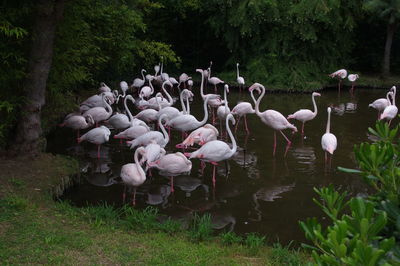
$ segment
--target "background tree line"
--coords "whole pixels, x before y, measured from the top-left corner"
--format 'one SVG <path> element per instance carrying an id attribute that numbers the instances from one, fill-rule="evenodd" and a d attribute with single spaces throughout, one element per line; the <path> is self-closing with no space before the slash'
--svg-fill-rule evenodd
<path id="1" fill-rule="evenodd" d="M 4 0 L 1 5 L 0 30 L 0 53 L 1 59 L 0 84 L 0 144 L 2 148 L 9 147 L 11 142 L 21 129 L 17 126 L 30 100 L 28 92 L 37 85 L 30 84 L 30 63 L 35 36 L 35 22 L 38 18 L 38 6 L 51 7 L 63 2 L 62 14 L 56 24 L 48 78 L 45 83 L 46 103 L 38 112 L 42 118 L 40 126 L 48 130 L 62 114 L 72 110 L 76 101 L 75 97 L 98 86 L 99 82 L 103 81 L 115 88 L 120 80 L 131 81 L 139 75 L 141 67 L 153 74 L 153 66 L 162 59 L 169 74 L 192 73 L 196 67 L 206 68 L 212 59 L 214 73 L 227 80 L 235 80 L 235 63 L 240 62 L 241 72 L 247 83 L 258 81 L 272 87 L 299 90 L 318 87 L 328 84 L 327 74 L 343 67 L 359 73 L 388 75 L 400 70 L 399 35 L 396 31 L 400 16 L 400 0 L 288 0 L 284 1 L 272 0 L 116 0 L 44 0 L 28 2 L 20 0 Z"/>

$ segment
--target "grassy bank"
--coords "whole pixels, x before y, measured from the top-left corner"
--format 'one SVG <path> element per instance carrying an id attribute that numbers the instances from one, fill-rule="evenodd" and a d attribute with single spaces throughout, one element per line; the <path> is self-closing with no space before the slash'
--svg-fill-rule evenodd
<path id="1" fill-rule="evenodd" d="M 59 184 L 68 183 L 69 178 L 77 169 L 76 163 L 72 160 L 63 157 L 44 154 L 35 159 L 21 158 L 13 160 L 1 159 L 0 166 L 3 170 L 0 174 L 0 261 L 7 264 L 145 264 L 200 264 L 225 265 L 230 264 L 291 265 L 306 264 L 309 258 L 306 254 L 279 246 L 268 247 L 259 243 L 257 239 L 246 239 L 240 243 L 231 235 L 220 237 L 213 237 L 200 242 L 201 228 L 195 231 L 182 231 L 172 223 L 157 226 L 151 215 L 136 211 L 130 207 L 126 207 L 123 213 L 106 206 L 77 209 L 66 203 L 58 203 L 52 200 L 52 192 L 60 190 Z M 58 186 L 58 189 L 51 189 Z"/>

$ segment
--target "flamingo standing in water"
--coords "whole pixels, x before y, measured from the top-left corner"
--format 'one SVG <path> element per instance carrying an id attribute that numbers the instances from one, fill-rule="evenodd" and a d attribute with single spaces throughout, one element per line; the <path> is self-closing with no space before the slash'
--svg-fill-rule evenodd
<path id="1" fill-rule="evenodd" d="M 359 80 L 359 75 L 357 74 L 350 74 L 348 75 L 348 79 L 352 84 L 352 86 L 350 90 L 351 94 L 353 94 L 355 83 L 358 78 Z"/>
<path id="2" fill-rule="evenodd" d="M 380 119 L 380 115 L 383 110 L 388 106 L 391 105 L 391 102 L 389 98 L 390 92 L 395 91 L 397 87 L 393 86 L 386 95 L 386 98 L 380 98 L 376 100 L 370 104 L 369 103 L 369 107 L 371 107 L 377 110 L 378 110 L 378 120 Z"/>
<path id="3" fill-rule="evenodd" d="M 329 75 L 332 78 L 337 78 L 339 79 L 338 88 L 340 94 L 342 80 L 346 78 L 347 74 L 347 70 L 345 69 L 341 69 L 339 70 L 338 70 L 334 72 Z"/>
<path id="4" fill-rule="evenodd" d="M 255 104 L 255 110 L 256 114 L 260 117 L 261 121 L 268 126 L 274 129 L 274 138 L 273 155 L 275 155 L 276 147 L 276 131 L 279 131 L 286 140 L 287 144 L 286 153 L 289 147 L 291 142 L 281 130 L 288 129 L 292 129 L 293 133 L 297 132 L 297 128 L 292 124 L 290 124 L 288 120 L 279 112 L 274 110 L 267 110 L 263 112 L 259 112 L 259 107 L 261 100 L 265 94 L 265 87 L 258 83 L 254 83 L 249 89 L 252 98 Z M 257 100 L 254 97 L 253 90 L 260 87 L 262 91 L 261 94 Z"/>
<path id="5" fill-rule="evenodd" d="M 239 63 L 236 64 L 237 72 L 237 83 L 239 84 L 240 92 L 244 86 L 245 82 L 243 77 L 239 76 Z"/>
<path id="6" fill-rule="evenodd" d="M 174 176 L 176 176 L 185 173 L 190 172 L 192 168 L 192 162 L 185 157 L 185 155 L 180 152 L 176 152 L 176 153 L 167 154 L 163 156 L 159 159 L 154 162 L 152 162 L 148 163 L 149 167 L 156 168 L 160 170 L 160 174 L 165 176 L 169 176 L 171 180 L 171 192 L 174 192 L 174 187 L 173 180 Z"/>
<path id="7" fill-rule="evenodd" d="M 101 126 L 96 128 L 92 129 L 83 135 L 79 138 L 78 139 L 78 143 L 79 143 L 86 140 L 87 141 L 91 143 L 96 144 L 98 149 L 97 154 L 97 158 L 100 158 L 100 145 L 104 143 L 109 141 L 109 137 L 111 133 L 109 129 L 105 126 Z"/>
<path id="8" fill-rule="evenodd" d="M 195 143 L 200 145 L 204 145 L 206 143 L 210 141 L 217 140 L 218 134 L 219 136 L 219 132 L 213 125 L 209 124 L 207 124 L 191 132 L 187 138 L 180 144 L 175 145 L 178 148 L 185 148 L 189 146 L 193 146 Z"/>
<path id="9" fill-rule="evenodd" d="M 203 161 L 213 163 L 213 184 L 215 187 L 215 179 L 216 167 L 220 161 L 226 160 L 232 157 L 236 153 L 237 147 L 236 141 L 229 126 L 229 121 L 232 121 L 233 124 L 235 124 L 235 120 L 232 114 L 228 114 L 226 118 L 226 129 L 230 137 L 232 144 L 232 148 L 225 142 L 218 140 L 214 140 L 206 143 L 199 149 L 192 153 L 184 154 L 190 158 L 198 158 Z"/>
<path id="10" fill-rule="evenodd" d="M 209 83 L 213 85 L 214 85 L 214 90 L 215 94 L 217 92 L 217 88 L 215 87 L 219 84 L 224 83 L 224 81 L 223 81 L 217 77 L 210 77 L 211 75 L 211 68 L 209 68 L 208 71 L 208 76 L 209 74 L 208 81 Z"/>
<path id="11" fill-rule="evenodd" d="M 94 107 L 87 110 L 83 115 L 84 116 L 91 115 L 97 127 L 99 122 L 106 120 L 112 115 L 112 108 L 109 104 L 107 100 L 108 99 L 106 95 L 105 97 L 105 93 L 102 93 L 102 100 L 105 107 Z"/>
<path id="12" fill-rule="evenodd" d="M 238 116 L 239 118 L 236 124 L 235 129 L 235 133 L 236 133 L 241 117 L 244 116 L 245 122 L 245 128 L 247 133 L 251 133 L 250 132 L 247 125 L 247 114 L 251 114 L 255 113 L 255 111 L 252 106 L 249 102 L 240 102 L 232 109 L 231 113 L 234 115 Z"/>
<path id="13" fill-rule="evenodd" d="M 226 83 L 224 86 L 224 106 L 219 106 L 217 110 L 217 115 L 219 119 L 220 123 L 220 127 L 221 133 L 222 135 L 222 126 L 224 120 L 225 122 L 226 116 L 230 113 L 230 109 L 228 105 L 227 94 L 228 92 L 229 94 L 229 87 Z"/>
<path id="14" fill-rule="evenodd" d="M 328 152 L 331 156 L 330 157 L 330 162 L 332 158 L 332 156 L 337 147 L 337 139 L 335 135 L 331 133 L 330 132 L 330 125 L 331 109 L 329 106 L 327 109 L 328 114 L 328 118 L 326 128 L 326 133 L 322 136 L 321 140 L 321 144 L 322 148 L 325 152 L 325 163 L 327 163 L 327 154 Z"/>
<path id="15" fill-rule="evenodd" d="M 131 87 L 139 89 L 140 88 L 144 85 L 146 78 L 145 80 L 144 72 L 146 72 L 146 70 L 144 69 L 141 70 L 142 79 L 138 78 L 134 79 L 133 84 L 132 83 Z"/>
<path id="16" fill-rule="evenodd" d="M 123 202 L 125 202 L 125 198 L 126 186 L 128 186 L 133 187 L 134 191 L 132 201 L 132 205 L 134 205 L 135 207 L 136 201 L 136 188 L 141 185 L 146 181 L 146 175 L 139 161 L 138 156 L 139 153 L 142 154 L 144 153 L 144 149 L 143 147 L 139 147 L 135 152 L 134 157 L 134 162 L 136 163 L 129 163 L 122 166 L 120 176 L 125 185 L 123 195 Z"/>
<path id="17" fill-rule="evenodd" d="M 212 122 L 214 125 L 215 119 L 214 108 L 220 107 L 219 106 L 223 103 L 220 98 L 222 97 L 218 94 L 204 94 L 204 71 L 201 69 L 196 69 L 196 73 L 197 72 L 201 73 L 202 77 L 202 79 L 200 87 L 200 93 L 204 101 L 209 95 L 209 100 L 208 105 L 211 107 L 212 111 Z"/>
<path id="18" fill-rule="evenodd" d="M 294 113 L 295 114 L 291 114 L 287 117 L 288 121 L 290 119 L 295 119 L 302 122 L 302 128 L 301 132 L 303 136 L 304 134 L 304 126 L 305 122 L 309 121 L 315 118 L 317 114 L 317 106 L 315 100 L 315 96 L 321 96 L 321 94 L 316 92 L 313 92 L 312 95 L 312 101 L 314 108 L 314 112 L 308 109 L 301 109 Z"/>
<path id="19" fill-rule="evenodd" d="M 99 91 L 100 93 L 107 92 L 111 92 L 111 89 L 103 82 L 100 83 Z"/>
<path id="20" fill-rule="evenodd" d="M 390 95 L 392 99 L 391 105 L 387 106 L 384 110 L 380 117 L 380 120 L 385 119 L 385 120 L 389 120 L 389 125 L 391 124 L 392 118 L 393 120 L 396 116 L 398 112 L 398 109 L 396 105 L 395 104 L 395 92 L 389 92 Z"/>
<path id="21" fill-rule="evenodd" d="M 80 130 L 88 128 L 94 125 L 94 121 L 91 115 L 90 114 L 86 116 L 78 115 L 73 113 L 72 115 L 68 115 L 64 120 L 62 124 L 58 126 L 63 127 L 65 126 L 77 131 L 77 139 L 79 139 L 80 135 Z"/>
<path id="22" fill-rule="evenodd" d="M 127 90 L 129 89 L 128 85 L 126 81 L 121 81 L 120 83 L 120 87 L 122 91 L 123 92 L 122 97 L 125 97 L 126 95 Z"/>
<path id="23" fill-rule="evenodd" d="M 128 141 L 127 144 L 130 145 L 131 150 L 137 146 L 145 146 L 151 143 L 157 143 L 163 148 L 168 144 L 169 140 L 169 136 L 164 127 L 162 123 L 162 120 L 167 117 L 164 113 L 163 115 L 159 117 L 158 122 L 161 129 L 162 133 L 158 131 L 150 131 L 146 133 L 131 141 Z"/>

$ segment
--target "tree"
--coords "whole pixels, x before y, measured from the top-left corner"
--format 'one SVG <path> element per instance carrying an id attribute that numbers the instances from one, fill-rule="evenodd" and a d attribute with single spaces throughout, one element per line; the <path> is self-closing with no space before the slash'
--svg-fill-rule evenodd
<path id="1" fill-rule="evenodd" d="M 382 76 L 387 77 L 390 73 L 390 64 L 391 50 L 393 39 L 395 33 L 400 20 L 400 0 L 367 0 L 364 5 L 365 9 L 376 14 L 380 18 L 384 19 L 387 23 L 386 34 L 386 40 L 383 60 L 382 63 Z"/>
<path id="2" fill-rule="evenodd" d="M 41 124 L 41 110 L 45 102 L 45 94 L 49 72 L 51 67 L 53 54 L 53 47 L 57 24 L 62 17 L 64 9 L 65 0 L 38 0 L 36 3 L 36 12 L 32 35 L 32 41 L 27 71 L 27 76 L 24 84 L 25 102 L 22 106 L 19 122 L 18 123 L 15 142 L 10 150 L 12 154 L 37 154 L 40 150 L 40 140 L 42 131 Z"/>

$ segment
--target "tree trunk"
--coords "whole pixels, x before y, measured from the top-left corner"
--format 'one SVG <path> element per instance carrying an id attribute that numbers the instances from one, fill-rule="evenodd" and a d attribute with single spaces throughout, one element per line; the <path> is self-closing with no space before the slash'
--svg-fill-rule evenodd
<path id="1" fill-rule="evenodd" d="M 12 155 L 35 155 L 39 153 L 41 149 L 41 136 L 42 132 L 41 123 L 41 111 L 42 107 L 45 103 L 45 94 L 49 72 L 51 67 L 53 52 L 53 47 L 57 22 L 61 19 L 64 9 L 65 0 L 38 0 L 36 6 L 35 22 L 33 27 L 31 48 L 27 72 L 27 76 L 24 85 L 25 102 L 22 106 L 20 117 L 17 127 L 16 138 L 14 143 L 11 147 L 10 151 Z"/>
<path id="2" fill-rule="evenodd" d="M 382 68 L 382 76 L 384 77 L 388 77 L 390 74 L 390 59 L 391 49 L 393 38 L 396 28 L 397 25 L 393 23 L 392 24 L 388 24 L 387 29 L 387 34 L 385 48 L 383 61 Z"/>

